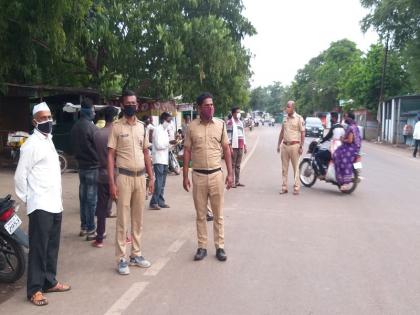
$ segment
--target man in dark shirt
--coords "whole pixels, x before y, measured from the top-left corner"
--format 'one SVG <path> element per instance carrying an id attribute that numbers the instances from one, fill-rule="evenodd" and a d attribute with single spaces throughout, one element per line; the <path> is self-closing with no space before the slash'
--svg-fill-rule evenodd
<path id="1" fill-rule="evenodd" d="M 96 208 L 97 198 L 98 161 L 98 157 L 94 141 L 94 135 L 98 128 L 93 123 L 93 119 L 95 115 L 93 104 L 91 100 L 87 98 L 82 101 L 80 115 L 80 119 L 76 122 L 71 131 L 71 140 L 74 154 L 79 166 L 79 179 L 80 181 L 79 190 L 81 229 L 79 236 L 93 235 L 96 231 L 94 217 Z"/>
<path id="2" fill-rule="evenodd" d="M 107 167 L 108 163 L 108 150 L 107 146 L 108 142 L 108 138 L 112 128 L 112 124 L 117 114 L 117 109 L 111 106 L 108 106 L 103 111 L 105 122 L 106 123 L 104 128 L 97 130 L 94 136 L 95 145 L 98 156 L 99 163 L 97 205 L 96 210 L 97 224 L 96 237 L 87 237 L 89 240 L 96 239 L 91 245 L 102 249 L 106 223 L 106 218 L 111 211 L 112 201 L 109 191 L 109 183 Z"/>

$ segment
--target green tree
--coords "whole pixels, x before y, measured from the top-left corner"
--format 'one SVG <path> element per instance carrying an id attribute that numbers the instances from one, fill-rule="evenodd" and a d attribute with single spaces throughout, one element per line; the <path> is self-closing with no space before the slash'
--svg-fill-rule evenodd
<path id="1" fill-rule="evenodd" d="M 168 0 L 163 2 L 156 0 L 83 0 L 79 1 L 59 0 L 41 0 L 37 1 L 21 0 L 0 0 L 0 39 L 2 43 L 0 50 L 0 82 L 59 84 L 98 88 L 106 96 L 125 88 L 132 88 L 144 95 L 163 98 L 182 95 L 185 101 L 193 101 L 198 93 L 207 90 L 213 92 L 222 112 L 234 104 L 246 104 L 248 97 L 251 53 L 243 47 L 242 40 L 246 36 L 255 34 L 255 30 L 249 21 L 242 15 L 243 5 L 241 0 Z"/>
<path id="2" fill-rule="evenodd" d="M 288 97 L 296 101 L 300 112 L 304 115 L 312 115 L 317 111 L 329 111 L 339 105 L 340 83 L 351 66 L 360 59 L 361 51 L 357 48 L 355 43 L 345 39 L 331 43 L 330 47 L 319 55 L 313 58 L 301 69 L 297 73 L 288 91 Z"/>
<path id="3" fill-rule="evenodd" d="M 353 107 L 361 107 L 376 110 L 380 93 L 382 69 L 384 54 L 383 55 L 384 47 L 380 44 L 376 44 L 371 46 L 366 56 L 354 63 L 347 73 L 345 77 L 341 82 L 342 98 L 354 100 Z M 411 88 L 409 83 L 405 60 L 398 51 L 390 51 L 388 58 L 388 64 L 385 78 L 384 79 L 384 98 L 400 95 L 410 92 Z"/>
<path id="4" fill-rule="evenodd" d="M 252 90 L 250 94 L 250 98 L 249 102 L 250 106 L 253 110 L 258 110 L 268 112 L 274 115 L 278 115 L 282 112 L 287 101 L 287 88 L 279 82 L 274 82 L 273 84 L 265 87 L 258 87 Z"/>
<path id="5" fill-rule="evenodd" d="M 417 0 L 361 0 L 361 4 L 370 10 L 369 14 L 362 20 L 362 30 L 366 31 L 371 28 L 377 32 L 383 42 L 390 40 L 391 49 L 395 49 L 402 52 L 408 61 L 407 69 L 410 75 L 410 79 L 416 91 L 420 91 L 420 66 L 418 61 L 420 56 L 420 2 Z"/>

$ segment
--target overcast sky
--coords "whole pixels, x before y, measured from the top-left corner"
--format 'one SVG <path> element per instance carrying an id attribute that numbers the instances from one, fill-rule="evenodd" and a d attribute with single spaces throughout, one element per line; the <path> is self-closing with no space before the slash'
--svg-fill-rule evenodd
<path id="1" fill-rule="evenodd" d="M 287 85 L 293 80 L 297 70 L 303 68 L 308 61 L 330 46 L 331 42 L 346 38 L 355 42 L 360 50 L 366 51 L 372 43 L 377 42 L 377 36 L 375 32 L 362 33 L 360 29 L 360 21 L 368 12 L 360 6 L 360 0 L 242 0 L 246 8 L 244 14 L 252 23 L 257 30 L 258 34 L 245 40 L 245 46 L 250 49 L 254 56 L 251 63 L 254 74 L 251 80 L 252 87 L 268 85 L 275 81 L 279 81 Z"/>

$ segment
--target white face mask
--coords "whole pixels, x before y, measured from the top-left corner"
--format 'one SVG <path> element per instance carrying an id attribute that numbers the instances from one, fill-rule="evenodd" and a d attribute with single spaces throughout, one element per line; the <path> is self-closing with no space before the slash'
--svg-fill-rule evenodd
<path id="1" fill-rule="evenodd" d="M 238 113 L 237 116 L 238 121 L 241 117 L 241 113 Z"/>
<path id="2" fill-rule="evenodd" d="M 164 129 L 167 129 L 169 127 L 170 123 L 166 121 L 164 121 L 162 125 Z"/>

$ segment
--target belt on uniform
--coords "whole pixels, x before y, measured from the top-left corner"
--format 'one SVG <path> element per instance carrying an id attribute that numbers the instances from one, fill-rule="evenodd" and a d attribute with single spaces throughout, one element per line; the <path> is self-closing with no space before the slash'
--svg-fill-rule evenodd
<path id="1" fill-rule="evenodd" d="M 284 141 L 282 142 L 286 145 L 289 145 L 300 144 L 300 141 Z"/>
<path id="2" fill-rule="evenodd" d="M 145 170 L 145 169 L 138 171 L 131 171 L 127 169 L 122 168 L 118 168 L 119 174 L 121 174 L 134 177 L 138 177 L 144 175 L 146 173 Z"/>
<path id="3" fill-rule="evenodd" d="M 221 171 L 221 168 L 216 168 L 218 169 L 208 170 L 196 169 L 192 170 L 195 171 L 195 172 L 208 175 L 216 172 Z"/>

